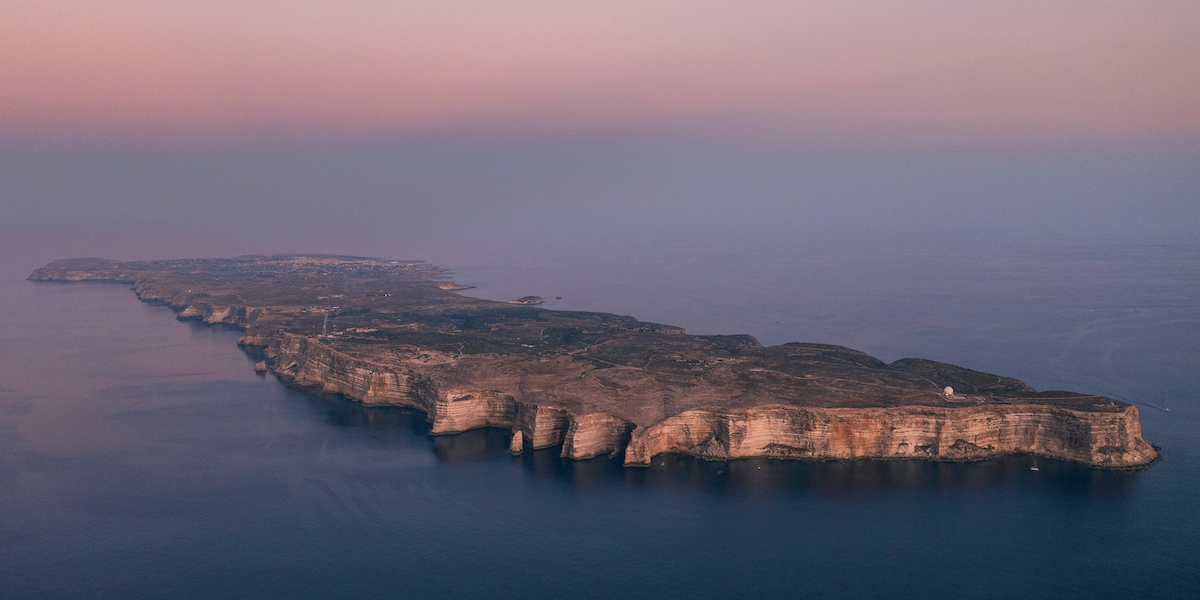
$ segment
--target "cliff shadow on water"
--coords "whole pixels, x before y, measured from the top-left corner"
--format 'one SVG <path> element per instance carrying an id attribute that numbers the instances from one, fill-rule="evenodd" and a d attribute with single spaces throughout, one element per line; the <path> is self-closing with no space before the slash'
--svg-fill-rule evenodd
<path id="1" fill-rule="evenodd" d="M 801 495 L 844 499 L 907 492 L 923 495 L 967 495 L 997 493 L 1014 489 L 1043 491 L 1047 494 L 1094 498 L 1118 498 L 1129 494 L 1135 489 L 1140 472 L 1098 470 L 1076 463 L 1021 456 L 1008 456 L 970 463 L 955 463 L 915 460 L 885 460 L 815 461 L 755 458 L 726 461 L 711 461 L 684 455 L 659 455 L 650 468 L 630 469 L 622 466 L 620 457 L 575 461 L 559 457 L 556 448 L 529 453 L 512 459 L 529 476 L 560 479 L 581 486 L 667 487 L 692 489 L 698 492 L 737 496 Z M 495 459 L 503 459 L 504 449 L 497 441 Z"/>

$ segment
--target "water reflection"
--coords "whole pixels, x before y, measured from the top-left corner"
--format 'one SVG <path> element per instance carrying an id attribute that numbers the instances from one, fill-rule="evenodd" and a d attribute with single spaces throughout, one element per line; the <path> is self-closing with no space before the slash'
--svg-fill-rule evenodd
<path id="1" fill-rule="evenodd" d="M 456 434 L 432 436 L 433 452 L 439 460 L 446 463 L 490 461 L 508 456 L 509 434 L 507 429 L 486 428 Z"/>
<path id="2" fill-rule="evenodd" d="M 520 466 L 524 472 L 535 477 L 556 479 L 576 485 L 591 486 L 622 485 L 629 481 L 638 482 L 642 480 L 642 469 L 628 468 L 623 466 L 623 456 L 619 455 L 613 458 L 603 457 L 577 461 L 560 457 L 561 447 L 525 452 L 520 458 Z"/>
<path id="3" fill-rule="evenodd" d="M 1079 496 L 1124 496 L 1134 488 L 1138 473 L 1129 471 L 1100 471 L 1075 463 L 1037 459 L 1038 471 L 1029 470 L 1035 459 L 1025 456 L 1008 456 L 975 463 L 944 463 L 911 460 L 793 461 L 758 459 L 712 462 L 684 456 L 657 457 L 650 470 L 648 480 L 664 479 L 678 483 L 686 483 L 708 492 L 742 495 L 800 494 L 842 498 L 851 498 L 899 492 L 919 492 L 923 494 L 993 492 L 1018 488 Z"/>

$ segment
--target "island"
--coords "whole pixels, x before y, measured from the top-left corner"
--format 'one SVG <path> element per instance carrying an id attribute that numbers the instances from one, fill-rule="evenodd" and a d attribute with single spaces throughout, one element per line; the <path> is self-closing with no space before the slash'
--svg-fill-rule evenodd
<path id="1" fill-rule="evenodd" d="M 1059 391 L 1039 391 L 1018 380 L 928 360 L 909 358 L 886 363 L 859 351 L 833 345 L 794 343 L 764 347 L 751 335 L 689 335 L 681 328 L 607 313 L 563 311 L 534 307 L 542 299 L 532 295 L 505 302 L 466 297 L 445 271 L 426 262 L 323 255 L 274 254 L 231 258 L 126 262 L 91 258 L 55 261 L 31 273 L 30 280 L 53 282 L 108 282 L 128 284 L 142 301 L 166 304 L 177 312 L 177 318 L 244 329 L 238 343 L 264 358 L 256 367 L 292 383 L 343 396 L 364 404 L 409 407 L 424 411 L 436 436 L 491 426 L 511 431 L 511 452 L 555 448 L 566 458 L 614 457 L 628 466 L 647 466 L 658 454 L 677 453 L 718 460 L 759 457 L 818 460 L 891 459 L 971 461 L 1009 454 L 1027 454 L 1113 469 L 1144 467 L 1157 459 L 1156 449 L 1142 438 L 1137 407 L 1105 397 Z"/>

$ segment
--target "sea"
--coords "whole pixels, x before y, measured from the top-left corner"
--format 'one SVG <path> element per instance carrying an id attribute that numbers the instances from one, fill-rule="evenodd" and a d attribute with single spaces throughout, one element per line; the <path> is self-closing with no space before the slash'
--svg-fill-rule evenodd
<path id="1" fill-rule="evenodd" d="M 1145 438 L 1160 448 L 1162 460 L 1142 471 L 1105 471 L 1071 463 L 1015 455 L 969 464 L 904 461 L 803 462 L 756 459 L 712 463 L 681 456 L 661 456 L 648 468 L 623 468 L 619 459 L 562 460 L 555 449 L 509 456 L 506 431 L 486 430 L 432 437 L 423 413 L 397 408 L 368 408 L 341 397 L 290 387 L 253 371 L 254 358 L 235 345 L 239 331 L 177 321 L 169 308 L 139 302 L 124 285 L 33 283 L 23 279 L 41 263 L 24 255 L 0 258 L 0 597 L 61 599 L 240 598 L 995 598 L 1200 598 L 1200 243 L 1190 240 L 887 238 L 849 240 L 768 234 L 760 236 L 684 236 L 642 243 L 515 254 L 389 256 L 432 259 L 476 296 L 505 300 L 532 294 L 546 298 L 545 308 L 612 312 L 685 327 L 692 333 L 751 333 L 767 345 L 796 341 L 842 344 L 888 360 L 925 357 L 1024 379 L 1035 387 L 1105 394 L 1139 406 Z"/>

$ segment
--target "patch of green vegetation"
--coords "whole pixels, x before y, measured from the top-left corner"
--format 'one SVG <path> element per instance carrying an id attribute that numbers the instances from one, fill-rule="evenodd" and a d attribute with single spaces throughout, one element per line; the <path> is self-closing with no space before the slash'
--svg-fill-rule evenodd
<path id="1" fill-rule="evenodd" d="M 441 313 L 441 317 L 451 322 L 458 328 L 465 331 L 487 329 L 494 325 L 501 324 L 518 324 L 523 321 L 528 322 L 537 322 L 547 320 L 541 315 L 542 311 L 535 309 L 524 309 L 517 307 L 503 308 Z"/>

